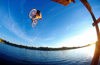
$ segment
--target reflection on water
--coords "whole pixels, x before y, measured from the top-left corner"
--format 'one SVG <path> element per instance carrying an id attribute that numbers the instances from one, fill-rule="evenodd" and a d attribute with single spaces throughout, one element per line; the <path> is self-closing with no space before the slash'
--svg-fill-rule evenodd
<path id="1" fill-rule="evenodd" d="M 95 45 L 93 45 L 85 48 L 81 48 L 81 51 L 85 53 L 89 56 L 93 57 L 95 49 Z"/>
<path id="2" fill-rule="evenodd" d="M 51 64 L 64 65 L 89 65 L 91 62 L 93 55 L 95 45 L 94 47 L 94 45 L 92 46 L 83 48 L 70 50 L 56 51 L 46 51 L 32 50 L 20 48 L 14 47 L 4 44 L 0 43 L 0 62 L 4 63 L 7 62 L 11 64 L 11 63 L 14 64 L 14 63 L 19 64 L 37 64 L 42 65 L 40 64 L 46 65 L 44 64 L 48 65 L 47 64 L 53 65 Z"/>

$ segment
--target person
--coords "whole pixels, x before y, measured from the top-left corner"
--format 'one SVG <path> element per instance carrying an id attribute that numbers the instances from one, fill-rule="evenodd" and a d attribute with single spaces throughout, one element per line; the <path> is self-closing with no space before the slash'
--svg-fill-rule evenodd
<path id="1" fill-rule="evenodd" d="M 32 21 L 31 25 L 32 27 L 36 26 L 36 25 L 38 21 L 39 20 L 37 19 L 42 20 L 42 18 L 40 10 L 32 9 L 29 13 L 29 19 L 30 17 Z M 33 24 L 34 24 L 34 25 L 33 26 Z"/>

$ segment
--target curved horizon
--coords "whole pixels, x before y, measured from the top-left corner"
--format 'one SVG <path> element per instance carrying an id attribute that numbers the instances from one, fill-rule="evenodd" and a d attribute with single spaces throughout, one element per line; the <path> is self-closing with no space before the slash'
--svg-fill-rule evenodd
<path id="1" fill-rule="evenodd" d="M 8 41 L 1 39 L 0 38 L 0 42 L 5 44 L 10 45 L 16 47 L 28 49 L 38 50 L 42 50 L 46 51 L 44 50 L 49 51 L 54 51 L 65 50 L 76 49 L 85 47 L 90 46 L 94 44 L 96 43 L 93 43 L 82 46 L 72 47 L 39 47 L 31 46 L 19 45 L 15 43 L 12 43 Z"/>

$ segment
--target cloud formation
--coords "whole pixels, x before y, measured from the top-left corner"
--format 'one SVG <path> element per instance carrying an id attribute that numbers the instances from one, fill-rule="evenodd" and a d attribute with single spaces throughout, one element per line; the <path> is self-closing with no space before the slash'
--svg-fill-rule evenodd
<path id="1" fill-rule="evenodd" d="M 4 15 L 1 21 L 2 21 L 3 24 L 5 28 L 12 32 L 17 36 L 22 39 L 30 43 L 36 42 L 37 37 L 36 36 L 32 38 L 31 38 L 25 34 L 25 31 L 21 29 L 21 28 L 15 20 L 14 22 L 14 20 L 10 14 L 8 15 L 10 16 L 4 16 L 7 14 L 4 14 Z"/>

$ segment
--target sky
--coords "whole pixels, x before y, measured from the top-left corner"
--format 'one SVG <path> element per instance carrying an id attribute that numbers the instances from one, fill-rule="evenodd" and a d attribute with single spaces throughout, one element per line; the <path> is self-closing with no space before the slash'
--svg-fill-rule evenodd
<path id="1" fill-rule="evenodd" d="M 4 39 L 11 42 L 15 43 L 19 45 L 32 46 L 41 47 L 39 46 L 46 47 L 60 47 L 65 46 L 63 47 L 76 46 L 80 46 L 96 42 L 97 38 L 96 34 L 95 27 L 92 26 L 93 21 L 90 14 L 83 5 L 80 1 L 81 0 L 76 0 L 76 3 L 70 3 L 67 7 L 49 0 L 0 0 L 0 38 Z M 33 28 L 31 26 L 31 22 L 32 22 L 28 15 L 31 9 L 36 9 L 41 11 L 43 19 L 38 21 L 38 25 Z M 96 18 L 97 20 L 100 16 L 100 1 L 98 0 L 88 0 L 92 8 L 92 12 L 93 11 Z"/>

